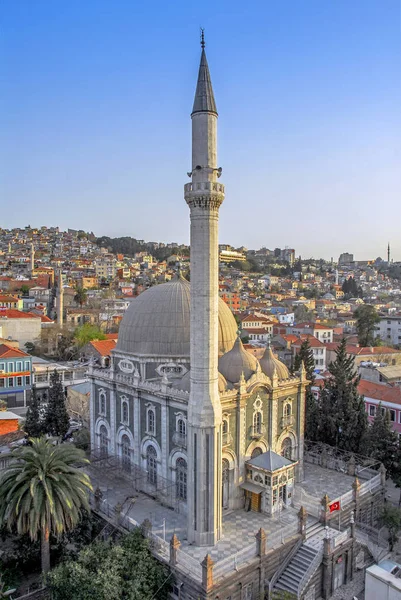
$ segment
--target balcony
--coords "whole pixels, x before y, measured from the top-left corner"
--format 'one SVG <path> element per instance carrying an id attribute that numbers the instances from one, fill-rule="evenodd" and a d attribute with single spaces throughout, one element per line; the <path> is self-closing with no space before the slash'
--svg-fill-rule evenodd
<path id="1" fill-rule="evenodd" d="M 294 417 L 293 415 L 290 415 L 282 417 L 281 422 L 281 428 L 286 428 L 292 426 L 294 422 Z"/>
<path id="2" fill-rule="evenodd" d="M 227 432 L 222 434 L 222 445 L 223 447 L 230 446 L 232 443 L 232 437 L 231 433 Z"/>
<path id="3" fill-rule="evenodd" d="M 250 429 L 250 437 L 254 439 L 260 439 L 266 432 L 266 426 L 263 424 L 261 424 L 257 426 L 251 426 Z"/>
<path id="4" fill-rule="evenodd" d="M 187 446 L 187 438 L 186 434 L 183 434 L 178 432 L 174 432 L 173 435 L 173 443 L 180 447 L 186 448 Z"/>

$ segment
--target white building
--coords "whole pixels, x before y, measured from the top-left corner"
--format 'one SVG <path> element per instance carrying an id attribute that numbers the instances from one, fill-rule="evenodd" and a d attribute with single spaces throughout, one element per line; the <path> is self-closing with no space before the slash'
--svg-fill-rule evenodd
<path id="1" fill-rule="evenodd" d="M 382 318 L 376 329 L 378 336 L 384 341 L 392 344 L 397 345 L 401 344 L 401 315 L 387 316 Z"/>
<path id="2" fill-rule="evenodd" d="M 400 577 L 401 573 L 401 565 L 389 560 L 383 560 L 377 565 L 375 564 L 366 569 L 365 576 L 365 600 L 401 600 L 401 581 Z"/>

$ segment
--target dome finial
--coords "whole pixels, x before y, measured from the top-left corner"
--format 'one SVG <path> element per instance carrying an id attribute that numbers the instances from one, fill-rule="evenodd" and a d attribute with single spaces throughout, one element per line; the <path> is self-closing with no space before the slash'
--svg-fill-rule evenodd
<path id="1" fill-rule="evenodd" d="M 205 29 L 201 27 L 200 29 L 201 35 L 201 48 L 204 49 L 205 47 L 204 30 Z"/>

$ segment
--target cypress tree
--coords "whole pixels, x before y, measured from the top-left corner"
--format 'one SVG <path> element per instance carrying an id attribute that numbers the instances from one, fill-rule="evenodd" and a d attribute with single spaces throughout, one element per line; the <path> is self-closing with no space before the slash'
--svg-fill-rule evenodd
<path id="1" fill-rule="evenodd" d="M 64 436 L 67 432 L 69 428 L 69 418 L 66 407 L 64 389 L 58 372 L 55 369 L 52 375 L 51 374 L 50 383 L 48 405 L 45 420 L 45 432 L 55 436 Z"/>
<path id="2" fill-rule="evenodd" d="M 397 474 L 398 468 L 399 451 L 398 444 L 398 437 L 391 424 L 389 411 L 381 407 L 379 403 L 374 420 L 368 431 L 366 447 L 368 455 L 382 463 L 390 476 Z"/>
<path id="3" fill-rule="evenodd" d="M 26 418 L 24 426 L 24 429 L 28 436 L 31 437 L 36 438 L 41 436 L 43 432 L 43 425 L 42 421 L 40 417 L 40 403 L 37 394 L 35 385 L 33 385 L 31 392 L 31 400 L 27 410 Z"/>
<path id="4" fill-rule="evenodd" d="M 319 407 L 317 440 L 347 451 L 363 452 L 368 425 L 363 398 L 358 392 L 358 385 L 360 378 L 355 371 L 354 356 L 348 356 L 346 350 L 346 341 L 344 337 L 336 351 L 336 360 L 327 367 L 331 375 L 326 379 L 322 392 Z"/>

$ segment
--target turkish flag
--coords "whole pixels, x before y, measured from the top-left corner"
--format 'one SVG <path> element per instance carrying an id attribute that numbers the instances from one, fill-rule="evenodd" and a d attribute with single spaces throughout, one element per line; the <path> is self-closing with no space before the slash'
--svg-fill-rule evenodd
<path id="1" fill-rule="evenodd" d="M 329 505 L 329 509 L 330 513 L 341 510 L 340 509 L 340 501 L 335 501 Z"/>

